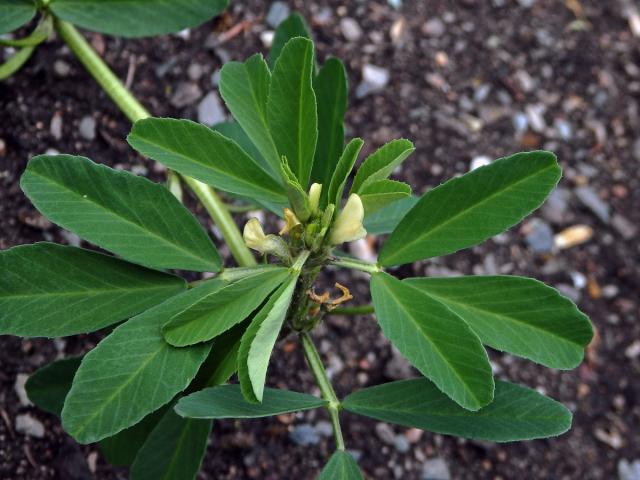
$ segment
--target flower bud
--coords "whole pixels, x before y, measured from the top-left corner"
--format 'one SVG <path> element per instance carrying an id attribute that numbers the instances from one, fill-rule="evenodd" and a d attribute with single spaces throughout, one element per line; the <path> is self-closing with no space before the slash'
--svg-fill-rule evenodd
<path id="1" fill-rule="evenodd" d="M 313 214 L 317 213 L 322 189 L 322 184 L 314 183 L 310 186 L 309 195 L 309 206 L 312 213 Z"/>
<path id="2" fill-rule="evenodd" d="M 284 208 L 284 215 L 285 223 L 284 227 L 280 230 L 279 234 L 282 235 L 289 233 L 293 228 L 300 224 L 300 222 L 293 211 L 288 208 Z"/>
<path id="3" fill-rule="evenodd" d="M 251 218 L 245 225 L 243 233 L 243 237 L 245 242 L 248 247 L 264 254 L 272 254 L 284 258 L 288 256 L 288 250 L 286 244 L 281 238 L 271 234 L 266 236 L 259 221 L 255 218 Z"/>
<path id="4" fill-rule="evenodd" d="M 344 207 L 335 221 L 330 234 L 330 243 L 334 245 L 357 240 L 365 237 L 367 233 L 363 226 L 364 210 L 362 202 L 359 196 L 355 193 L 350 195 Z"/>

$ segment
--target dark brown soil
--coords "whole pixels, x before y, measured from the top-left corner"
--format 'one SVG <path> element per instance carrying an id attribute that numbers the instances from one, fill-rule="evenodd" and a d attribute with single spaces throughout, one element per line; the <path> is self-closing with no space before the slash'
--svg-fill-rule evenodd
<path id="1" fill-rule="evenodd" d="M 579 306 L 592 318 L 598 333 L 581 367 L 571 372 L 552 371 L 506 355 L 492 354 L 498 377 L 534 387 L 565 403 L 575 413 L 573 430 L 557 439 L 502 445 L 474 442 L 393 427 L 395 434 L 405 435 L 411 445 L 407 452 L 381 440 L 375 421 L 344 414 L 346 445 L 360 455 L 360 464 L 369 479 L 421 479 L 428 459 L 443 458 L 454 478 L 616 479 L 619 461 L 640 459 L 640 385 L 639 250 L 637 237 L 619 224 L 621 216 L 633 227 L 640 223 L 640 38 L 633 35 L 620 1 L 576 0 L 406 1 L 398 11 L 383 2 L 289 2 L 311 19 L 320 59 L 332 54 L 344 59 L 349 72 L 351 91 L 348 133 L 365 138 L 368 151 L 395 137 L 411 138 L 418 148 L 398 176 L 420 193 L 454 175 L 467 171 L 473 158 L 483 154 L 493 158 L 523 149 L 546 148 L 556 152 L 566 173 L 560 185 L 568 194 L 565 211 L 557 218 L 543 211 L 534 215 L 557 232 L 572 225 L 587 224 L 595 231 L 590 241 L 566 250 L 536 255 L 524 240 L 531 222 L 469 251 L 413 267 L 417 275 L 447 272 L 520 274 L 536 277 L 577 297 Z M 0 85 L 0 180 L 0 249 L 44 239 L 67 243 L 70 237 L 42 219 L 19 190 L 18 181 L 29 157 L 50 150 L 87 156 L 106 164 L 135 169 L 161 181 L 163 172 L 138 156 L 123 141 L 131 125 L 58 40 L 43 45 L 20 73 Z M 75 354 L 92 348 L 101 336 L 97 334 L 54 341 L 0 337 L 0 479 L 126 478 L 126 471 L 106 466 L 94 446 L 78 447 L 62 430 L 56 418 L 20 404 L 14 390 L 16 374 L 29 373 L 57 357 Z M 195 118 L 197 101 L 179 110 L 168 101 L 179 84 L 189 81 L 188 66 L 198 63 L 206 72 L 196 82 L 204 93 L 212 90 L 211 75 L 226 59 L 241 59 L 256 50 L 265 50 L 260 40 L 267 8 L 262 1 L 237 2 L 223 19 L 192 31 L 188 40 L 175 36 L 127 41 L 88 35 L 121 79 L 134 66 L 132 91 L 155 115 Z M 237 479 L 313 478 L 331 453 L 332 439 L 323 437 L 317 445 L 298 446 L 289 435 L 299 425 L 326 421 L 323 411 L 256 421 L 216 423 L 200 478 Z M 333 317 L 317 331 L 317 340 L 333 372 L 338 394 L 392 379 L 392 353 L 372 317 Z M 297 345 L 285 341 L 273 357 L 270 384 L 310 391 L 315 388 Z M 353 94 L 365 62 L 389 69 L 390 84 L 381 92 L 359 99 Z M 573 193 L 579 185 L 588 185 L 611 210 L 611 220 L 601 221 Z M 44 424 L 46 433 L 41 440 L 15 432 L 15 416 L 27 412 Z M 521 133 L 514 132 L 513 117 L 538 104 L 544 108 L 542 129 L 531 124 Z M 338 24 L 345 15 L 356 20 L 364 32 L 358 41 L 346 42 Z M 223 45 L 212 47 L 210 40 L 245 19 L 250 28 Z M 88 114 L 97 120 L 97 137 L 90 142 L 79 135 L 78 122 Z M 366 281 L 337 274 L 358 292 L 356 303 L 367 301 Z M 62 137 L 57 141 L 49 131 L 53 115 L 62 115 Z M 72 68 L 66 77 L 54 73 L 54 62 L 62 60 Z M 438 18 L 445 29 L 439 36 L 424 24 Z"/>

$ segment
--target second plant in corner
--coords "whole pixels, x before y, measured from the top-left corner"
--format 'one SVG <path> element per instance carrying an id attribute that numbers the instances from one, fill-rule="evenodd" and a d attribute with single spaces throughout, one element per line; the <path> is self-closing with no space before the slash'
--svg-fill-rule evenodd
<path id="1" fill-rule="evenodd" d="M 30 398 L 43 409 L 60 414 L 65 430 L 80 443 L 99 443 L 108 460 L 131 466 L 131 478 L 193 478 L 199 468 L 214 418 L 258 418 L 316 408 L 326 408 L 332 421 L 336 449 L 321 473 L 321 479 L 361 479 L 355 460 L 347 453 L 340 422 L 340 410 L 437 433 L 495 441 L 523 440 L 555 436 L 569 429 L 572 415 L 562 404 L 520 385 L 494 380 L 485 346 L 517 355 L 552 368 L 569 369 L 579 364 L 593 333 L 588 319 L 566 298 L 537 280 L 512 276 L 479 276 L 448 278 L 398 278 L 385 269 L 469 248 L 507 229 L 539 206 L 561 178 L 555 155 L 540 151 L 516 154 L 446 182 L 416 200 L 409 185 L 387 178 L 415 150 L 410 140 L 392 140 L 365 158 L 347 187 L 363 143 L 358 137 L 343 145 L 347 87 L 343 63 L 333 57 L 317 69 L 313 43 L 302 36 L 287 40 L 281 29 L 268 64 L 259 54 L 223 67 L 220 91 L 236 121 L 213 129 L 185 120 L 151 118 L 136 122 L 127 140 L 133 148 L 171 169 L 284 217 L 282 230 L 270 232 L 253 218 L 244 227 L 244 240 L 264 261 L 253 267 L 223 268 L 217 249 L 193 216 L 160 184 L 71 155 L 39 156 L 31 160 L 20 182 L 24 191 L 45 217 L 115 255 L 47 243 L 19 246 L 0 253 L 0 334 L 55 337 L 112 329 L 106 338 L 82 358 L 63 359 L 36 372 L 26 385 Z M 337 398 L 312 340 L 313 329 L 352 295 L 347 287 L 337 284 L 335 292 L 320 293 L 313 287 L 324 269 L 339 267 L 369 272 L 374 312 L 384 334 L 422 375 L 418 378 L 377 385 Z M 285 335 L 297 336 L 323 396 L 265 387 L 270 357 L 277 340 Z M 342 245 L 367 235 L 389 233 L 375 265 L 352 258 L 340 250 Z M 178 271 L 213 272 L 212 278 L 187 284 Z M 305 35 L 300 17 L 291 17 L 288 30 Z M 227 383 L 236 372 L 238 382 Z"/>

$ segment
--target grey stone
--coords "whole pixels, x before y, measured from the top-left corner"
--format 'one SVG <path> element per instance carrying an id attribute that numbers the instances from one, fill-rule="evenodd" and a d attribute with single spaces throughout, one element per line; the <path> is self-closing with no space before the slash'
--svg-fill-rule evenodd
<path id="1" fill-rule="evenodd" d="M 354 42 L 360 39 L 362 35 L 362 30 L 357 22 L 353 18 L 345 17 L 340 20 L 340 28 L 342 33 L 346 40 Z"/>
<path id="2" fill-rule="evenodd" d="M 362 69 L 362 81 L 356 89 L 356 95 L 358 98 L 362 98 L 369 94 L 382 90 L 387 86 L 390 78 L 390 74 L 388 69 L 369 64 L 365 64 Z"/>
<path id="3" fill-rule="evenodd" d="M 439 37 L 443 35 L 446 31 L 446 27 L 443 21 L 439 17 L 434 17 L 423 24 L 422 31 L 425 35 L 433 37 Z"/>
<path id="4" fill-rule="evenodd" d="M 62 60 L 56 60 L 54 63 L 53 67 L 54 73 L 58 76 L 63 78 L 68 76 L 71 70 L 71 68 L 69 64 Z"/>
<path id="5" fill-rule="evenodd" d="M 196 81 L 200 79 L 204 74 L 204 68 L 201 64 L 197 63 L 191 63 L 188 68 L 187 70 L 187 74 L 189 78 L 193 81 Z"/>
<path id="6" fill-rule="evenodd" d="M 543 220 L 534 218 L 528 222 L 527 226 L 530 230 L 525 237 L 525 241 L 534 252 L 539 253 L 545 253 L 551 251 L 554 245 L 554 236 L 553 231 L 549 225 L 545 222 Z"/>
<path id="7" fill-rule="evenodd" d="M 45 430 L 43 424 L 38 420 L 27 414 L 16 415 L 15 426 L 16 431 L 25 435 L 37 438 L 43 438 L 45 434 Z"/>
<path id="8" fill-rule="evenodd" d="M 29 377 L 29 375 L 22 373 L 18 373 L 16 377 L 14 385 L 14 391 L 18 397 L 19 401 L 22 406 L 28 406 L 32 404 L 28 397 L 27 393 L 25 389 L 25 384 Z"/>
<path id="9" fill-rule="evenodd" d="M 612 218 L 611 223 L 615 230 L 626 240 L 631 240 L 636 236 L 637 232 L 637 227 L 631 223 L 628 219 L 623 216 L 619 214 L 614 214 Z"/>
<path id="10" fill-rule="evenodd" d="M 441 458 L 435 458 L 427 460 L 423 463 L 422 467 L 421 476 L 421 480 L 450 480 L 451 478 L 449 468 L 445 460 Z"/>
<path id="11" fill-rule="evenodd" d="M 529 124 L 527 115 L 522 112 L 516 112 L 512 117 L 512 124 L 514 128 L 517 133 L 522 133 L 526 131 Z"/>
<path id="12" fill-rule="evenodd" d="M 488 97 L 491 91 L 491 85 L 489 84 L 482 84 L 476 88 L 474 92 L 474 101 L 481 103 L 485 101 Z"/>
<path id="13" fill-rule="evenodd" d="M 400 434 L 394 437 L 393 445 L 396 450 L 400 453 L 405 453 L 409 451 L 410 447 L 410 445 L 408 441 L 404 435 Z"/>
<path id="14" fill-rule="evenodd" d="M 333 434 L 333 428 L 330 422 L 323 420 L 316 422 L 315 428 L 316 432 L 320 435 L 324 437 L 331 437 Z"/>
<path id="15" fill-rule="evenodd" d="M 170 104 L 177 108 L 182 108 L 193 103 L 202 97 L 202 92 L 200 88 L 197 84 L 189 82 L 181 82 L 170 99 Z"/>
<path id="16" fill-rule="evenodd" d="M 581 298 L 581 292 L 576 289 L 570 285 L 562 283 L 555 286 L 561 293 L 570 298 L 573 302 L 578 303 Z"/>
<path id="17" fill-rule="evenodd" d="M 631 461 L 625 459 L 621 459 L 618 463 L 617 470 L 618 468 L 618 480 L 640 480 L 640 459 Z"/>
<path id="18" fill-rule="evenodd" d="M 210 126 L 222 122 L 226 120 L 226 114 L 219 96 L 216 92 L 211 91 L 199 102 L 197 113 L 199 122 Z"/>
<path id="19" fill-rule="evenodd" d="M 563 140 L 567 141 L 571 139 L 573 134 L 573 130 L 570 123 L 563 119 L 557 118 L 554 122 L 554 128 L 558 136 Z"/>
<path id="20" fill-rule="evenodd" d="M 86 116 L 81 119 L 79 126 L 79 133 L 81 137 L 87 140 L 92 141 L 96 138 L 96 123 L 95 119 L 91 116 Z"/>
<path id="21" fill-rule="evenodd" d="M 216 69 L 211 76 L 211 85 L 215 87 L 218 87 L 220 83 L 221 73 L 221 69 Z"/>
<path id="22" fill-rule="evenodd" d="M 314 445 L 318 444 L 320 440 L 320 436 L 316 430 L 312 425 L 308 424 L 302 424 L 295 427 L 289 434 L 291 440 L 298 445 L 305 446 Z"/>
<path id="23" fill-rule="evenodd" d="M 640 161 L 640 138 L 639 138 L 634 142 L 633 146 L 632 151 L 634 158 L 638 161 Z"/>
<path id="24" fill-rule="evenodd" d="M 63 122 L 62 115 L 58 113 L 55 113 L 52 118 L 50 124 L 50 133 L 56 140 L 60 140 L 62 136 L 62 132 Z"/>
<path id="25" fill-rule="evenodd" d="M 524 92 L 530 92 L 536 87 L 536 83 L 526 70 L 517 70 L 514 75 L 516 80 Z"/>
<path id="26" fill-rule="evenodd" d="M 544 118 L 544 114 L 547 108 L 542 104 L 536 104 L 534 105 L 527 105 L 525 111 L 532 129 L 537 132 L 543 132 L 546 128 L 546 123 Z"/>
<path id="27" fill-rule="evenodd" d="M 273 28 L 277 28 L 279 24 L 289 16 L 290 10 L 288 5 L 284 2 L 280 1 L 275 1 L 277 2 L 272 3 L 270 8 L 266 16 L 266 23 Z"/>
<path id="28" fill-rule="evenodd" d="M 554 224 L 560 224 L 564 222 L 566 213 L 568 208 L 568 201 L 570 194 L 568 190 L 559 187 L 553 190 L 541 208 L 541 213 L 544 218 Z"/>
<path id="29" fill-rule="evenodd" d="M 377 435 L 379 439 L 385 443 L 390 445 L 394 445 L 396 435 L 390 425 L 386 423 L 376 423 L 375 430 Z"/>
<path id="30" fill-rule="evenodd" d="M 596 215 L 599 219 L 605 223 L 608 223 L 610 219 L 610 210 L 609 205 L 604 202 L 591 187 L 587 186 L 576 187 L 574 192 L 579 201 Z"/>
<path id="31" fill-rule="evenodd" d="M 470 171 L 474 170 L 483 166 L 489 165 L 492 161 L 491 157 L 484 155 L 480 156 L 477 156 L 472 159 L 470 165 Z"/>

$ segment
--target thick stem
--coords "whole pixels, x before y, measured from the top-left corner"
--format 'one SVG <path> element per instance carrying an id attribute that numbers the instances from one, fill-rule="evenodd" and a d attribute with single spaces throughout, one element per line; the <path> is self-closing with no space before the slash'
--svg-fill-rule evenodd
<path id="1" fill-rule="evenodd" d="M 188 185 L 204 206 L 220 230 L 232 254 L 238 263 L 242 266 L 253 266 L 257 263 L 254 257 L 247 247 L 241 234 L 232 217 L 220 199 L 211 187 L 190 177 L 183 177 L 184 181 Z"/>
<path id="2" fill-rule="evenodd" d="M 311 338 L 308 333 L 302 333 L 300 336 L 306 359 L 311 370 L 321 391 L 323 398 L 328 401 L 327 408 L 331 419 L 337 450 L 345 450 L 345 445 L 339 419 L 340 403 L 337 397 L 325 370 L 317 350 Z"/>
<path id="3" fill-rule="evenodd" d="M 374 309 L 373 305 L 359 305 L 361 306 L 343 307 L 337 307 L 330 311 L 331 314 L 348 315 L 363 315 L 370 314 L 374 313 Z"/>
<path id="4" fill-rule="evenodd" d="M 381 272 L 382 268 L 376 264 L 357 259 L 344 257 L 335 257 L 330 260 L 330 264 L 339 267 L 353 269 L 362 271 L 370 273 L 374 273 Z"/>
<path id="5" fill-rule="evenodd" d="M 55 28 L 61 37 L 75 54 L 89 72 L 132 123 L 152 116 L 127 89 L 74 26 L 64 21 L 55 19 Z M 214 191 L 208 186 L 188 177 L 183 177 L 184 181 L 191 187 L 218 226 L 230 249 L 233 256 L 241 266 L 252 266 L 257 263 L 250 251 L 246 246 L 238 229 L 230 214 Z M 168 172 L 170 188 L 174 194 L 179 192 L 179 178 L 176 172 Z"/>

